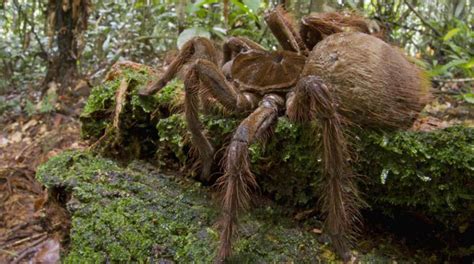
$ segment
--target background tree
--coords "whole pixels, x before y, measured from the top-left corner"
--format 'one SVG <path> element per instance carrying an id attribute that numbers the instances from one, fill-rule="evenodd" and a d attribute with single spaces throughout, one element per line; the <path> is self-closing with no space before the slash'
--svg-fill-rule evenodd
<path id="1" fill-rule="evenodd" d="M 46 83 L 54 81 L 60 84 L 61 90 L 73 84 L 79 75 L 77 67 L 77 63 L 80 57 L 84 43 L 84 32 L 87 28 L 89 12 L 89 0 L 49 0 L 47 8 L 48 17 L 47 15 L 48 36 L 51 38 L 50 43 L 54 38 L 56 45 L 53 55 L 48 60 L 48 68 L 45 80 Z"/>

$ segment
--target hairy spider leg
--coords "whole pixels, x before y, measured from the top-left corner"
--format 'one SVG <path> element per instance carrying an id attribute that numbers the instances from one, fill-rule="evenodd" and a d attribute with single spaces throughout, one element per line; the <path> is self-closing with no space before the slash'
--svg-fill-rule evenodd
<path id="1" fill-rule="evenodd" d="M 336 12 L 329 12 L 331 13 L 313 14 L 309 15 L 302 18 L 300 24 L 300 35 L 307 47 L 311 49 L 319 42 L 323 40 L 327 36 L 349 30 L 356 31 L 368 34 L 371 34 L 367 21 L 362 17 L 352 13 L 343 14 Z"/>
<path id="2" fill-rule="evenodd" d="M 264 96 L 257 109 L 248 116 L 239 126 L 236 130 L 229 146 L 228 146 L 224 162 L 225 166 L 224 168 L 225 174 L 219 178 L 217 183 L 220 188 L 222 197 L 222 217 L 220 221 L 221 232 L 220 237 L 220 247 L 217 259 L 220 263 L 231 255 L 232 241 L 232 237 L 237 228 L 238 211 L 248 208 L 249 204 L 251 189 L 257 186 L 255 178 L 250 169 L 250 164 L 248 152 L 249 145 L 258 140 L 263 139 L 276 122 L 279 112 L 284 106 L 284 99 L 276 94 L 269 94 Z"/>
<path id="3" fill-rule="evenodd" d="M 223 45 L 223 60 L 222 65 L 224 65 L 233 58 L 236 54 L 250 50 L 265 50 L 261 45 L 247 38 L 241 37 L 230 37 Z"/>
<path id="4" fill-rule="evenodd" d="M 139 92 L 142 95 L 150 95 L 155 93 L 161 90 L 168 82 L 172 80 L 181 69 L 184 64 L 188 63 L 193 60 L 200 59 L 205 59 L 217 65 L 218 63 L 218 52 L 211 41 L 209 39 L 202 37 L 195 37 L 184 44 L 179 53 L 177 57 L 174 59 L 165 72 L 160 78 L 152 83 L 145 89 Z"/>
<path id="5" fill-rule="evenodd" d="M 308 50 L 303 41 L 295 29 L 293 18 L 280 6 L 276 6 L 278 7 L 266 13 L 264 18 L 268 26 L 271 30 L 273 34 L 277 39 L 283 49 L 285 50 L 297 52 L 299 54 L 306 56 L 308 55 Z"/>
<path id="6" fill-rule="evenodd" d="M 337 103 L 334 98 L 332 92 L 319 77 L 309 75 L 300 79 L 287 101 L 287 114 L 291 121 L 304 122 L 319 119 L 322 131 L 322 177 L 320 204 L 325 217 L 324 228 L 329 235 L 333 246 L 341 257 L 347 260 L 350 256 L 350 246 L 357 232 L 360 216 L 359 209 L 362 203 L 356 185 L 355 176 L 352 172 L 349 162 L 351 157 L 346 137 L 344 133 L 346 121 L 337 111 Z"/>
<path id="7" fill-rule="evenodd" d="M 203 132 L 203 126 L 198 117 L 199 105 L 199 98 L 203 93 L 214 98 L 227 109 L 231 111 L 248 111 L 255 108 L 258 102 L 257 96 L 247 93 L 239 93 L 233 85 L 227 82 L 223 74 L 213 62 L 199 59 L 191 66 L 185 77 L 185 116 L 188 128 L 192 135 L 191 139 L 194 147 L 197 148 L 202 165 L 201 178 L 203 180 L 209 181 L 210 177 L 210 172 L 213 160 L 214 151 L 213 147 Z"/>

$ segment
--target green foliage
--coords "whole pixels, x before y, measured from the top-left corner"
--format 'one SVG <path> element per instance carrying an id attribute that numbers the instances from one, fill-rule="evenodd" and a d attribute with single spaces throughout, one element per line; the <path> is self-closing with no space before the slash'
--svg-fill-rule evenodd
<path id="1" fill-rule="evenodd" d="M 26 103 L 24 109 L 26 113 L 30 116 L 37 114 L 44 114 L 54 112 L 56 109 L 56 104 L 58 96 L 55 90 L 49 90 L 43 98 L 36 104 L 29 100 L 26 100 Z"/>
<path id="2" fill-rule="evenodd" d="M 200 36 L 211 37 L 222 40 L 230 36 L 243 36 L 254 40 L 269 48 L 276 47 L 276 42 L 270 35 L 269 31 L 265 29 L 265 24 L 263 20 L 263 11 L 270 5 L 260 0 L 249 0 L 243 1 L 233 0 L 229 1 L 229 10 L 227 14 L 224 14 L 224 7 L 221 1 L 213 0 L 201 0 L 194 3 L 188 3 L 185 8 L 186 12 L 186 21 L 184 27 L 189 29 L 182 31 L 178 38 L 178 47 L 181 47 L 185 40 L 189 39 L 194 36 Z"/>
<path id="3" fill-rule="evenodd" d="M 206 29 L 199 27 L 194 27 L 183 30 L 177 39 L 177 45 L 180 50 L 184 44 L 188 41 L 195 37 L 204 37 L 210 39 L 211 35 L 210 34 Z"/>
<path id="4" fill-rule="evenodd" d="M 440 78 L 449 78 L 470 77 L 474 76 L 473 65 L 472 41 L 474 33 L 469 25 L 473 22 L 472 4 L 465 0 L 453 1 L 440 0 L 420 3 L 416 1 L 386 0 L 382 1 L 371 1 L 364 9 L 371 16 L 382 22 L 388 32 L 390 39 L 399 44 L 407 50 L 409 54 L 425 61 L 428 67 L 430 76 Z"/>
<path id="5" fill-rule="evenodd" d="M 47 65 L 46 61 L 41 59 L 42 53 L 42 47 L 47 43 L 47 39 L 42 31 L 38 30 L 44 22 L 44 14 L 40 10 L 42 6 L 38 1 L 25 1 L 17 0 L 5 2 L 6 8 L 0 10 L 0 94 L 6 93 L 18 87 L 23 88 L 43 76 Z"/>
<path id="6" fill-rule="evenodd" d="M 89 17 L 88 28 L 83 37 L 79 35 L 78 66 L 81 74 L 90 75 L 92 80 L 101 79 L 108 66 L 119 60 L 126 59 L 150 65 L 162 64 L 166 52 L 181 46 L 185 39 L 197 35 L 204 35 L 220 42 L 230 36 L 243 36 L 251 38 L 271 50 L 278 46 L 263 20 L 264 10 L 275 6 L 278 1 L 248 0 L 228 0 L 228 13 L 224 15 L 224 3 L 218 0 L 176 1 L 167 0 L 161 1 L 113 1 L 98 0 L 94 2 Z M 460 78 L 473 76 L 472 42 L 473 36 L 471 25 L 473 21 L 472 3 L 465 0 L 408 1 L 398 0 L 369 1 L 363 0 L 339 1 L 330 0 L 322 1 L 299 1 L 288 1 L 285 5 L 296 19 L 309 13 L 343 9 L 354 9 L 373 18 L 390 34 L 390 40 L 403 48 L 411 55 L 425 62 L 432 76 L 438 78 Z M 5 7 L 0 14 L 0 93 L 19 86 L 23 87 L 44 76 L 47 65 L 46 55 L 56 52 L 48 44 L 53 41 L 42 28 L 46 20 L 46 5 L 40 1 L 32 1 L 18 0 L 5 2 Z M 413 12 L 407 3 L 409 3 L 417 13 Z"/>
<path id="7" fill-rule="evenodd" d="M 474 93 L 465 93 L 467 94 L 463 94 L 462 96 L 464 100 L 465 101 L 471 104 L 474 104 Z"/>
<path id="8" fill-rule="evenodd" d="M 1 116 L 5 113 L 6 113 L 12 109 L 18 107 L 20 107 L 20 102 L 18 98 L 13 99 L 6 99 L 5 97 L 1 96 L 0 97 L 0 116 Z"/>
<path id="9" fill-rule="evenodd" d="M 178 169 L 183 166 L 188 158 L 185 149 L 185 143 L 189 140 L 185 139 L 187 135 L 186 125 L 183 116 L 179 114 L 174 114 L 166 118 L 159 120 L 156 126 L 157 133 L 159 136 L 159 141 L 158 148 L 156 152 L 159 167 L 170 168 L 175 167 Z M 171 154 L 169 153 L 173 154 L 172 157 L 166 157 Z"/>

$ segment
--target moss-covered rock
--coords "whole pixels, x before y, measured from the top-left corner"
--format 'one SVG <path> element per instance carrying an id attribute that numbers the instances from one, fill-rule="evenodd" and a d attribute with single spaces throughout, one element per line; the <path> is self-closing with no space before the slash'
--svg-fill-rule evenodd
<path id="1" fill-rule="evenodd" d="M 359 159 L 353 163 L 355 171 L 362 175 L 360 184 L 366 200 L 371 208 L 395 216 L 399 211 L 413 212 L 439 224 L 451 232 L 461 234 L 473 228 L 474 210 L 474 129 L 467 127 L 452 127 L 447 129 L 430 132 L 412 131 L 385 132 L 381 131 L 354 131 L 353 147 Z M 315 206 L 318 196 L 316 191 L 320 175 L 319 171 L 320 161 L 318 147 L 320 136 L 317 129 L 317 124 L 301 125 L 292 124 L 284 117 L 280 117 L 273 134 L 265 144 L 260 143 L 252 145 L 250 151 L 253 170 L 257 176 L 262 191 L 278 203 L 288 207 L 309 208 Z M 151 149 L 155 150 L 157 163 L 164 168 L 185 168 L 186 174 L 191 175 L 195 172 L 192 165 L 195 159 L 191 158 L 189 137 L 182 113 L 176 111 L 182 99 L 182 85 L 178 82 L 173 82 L 162 90 L 159 94 L 147 99 L 153 102 L 146 109 L 157 109 L 154 114 L 148 114 L 145 122 L 129 122 L 130 126 L 122 128 L 121 132 L 132 136 L 139 127 L 147 127 L 151 143 L 138 139 L 135 145 L 144 146 L 154 145 L 147 150 L 148 155 L 139 154 L 134 156 L 151 158 Z M 113 112 L 114 92 L 118 89 L 119 83 L 115 81 L 110 81 L 94 89 L 83 114 L 83 134 L 101 136 L 104 132 L 95 129 L 100 126 L 90 124 L 100 124 L 110 122 L 104 115 L 98 115 L 91 119 L 84 118 L 94 113 Z M 206 129 L 217 150 L 224 146 L 232 132 L 243 117 L 224 115 L 212 112 L 201 116 Z M 140 105 L 143 98 L 134 100 L 137 90 L 152 78 L 143 73 L 137 78 L 139 72 L 128 70 L 123 75 L 135 84 L 130 91 L 132 99 L 126 103 L 131 106 Z M 137 114 L 132 110 L 129 115 L 123 115 L 128 120 L 134 120 Z M 131 145 L 129 141 L 124 141 L 119 145 L 124 149 Z M 221 159 L 222 151 L 217 153 L 216 164 Z M 106 100 L 109 104 L 97 104 Z"/>

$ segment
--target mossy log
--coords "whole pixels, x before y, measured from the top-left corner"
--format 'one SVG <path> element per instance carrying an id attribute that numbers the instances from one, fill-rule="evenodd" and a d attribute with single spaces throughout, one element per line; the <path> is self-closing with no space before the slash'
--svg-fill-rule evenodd
<path id="1" fill-rule="evenodd" d="M 217 253 L 218 239 L 218 231 L 215 227 L 215 221 L 219 214 L 218 208 L 213 202 L 211 190 L 197 182 L 181 177 L 164 175 L 148 163 L 141 161 L 131 162 L 125 167 L 110 159 L 104 158 L 87 151 L 66 151 L 43 164 L 37 171 L 37 179 L 50 189 L 58 200 L 62 201 L 71 215 L 72 226 L 66 252 L 62 259 L 63 263 L 211 263 Z M 234 246 L 235 254 L 227 263 L 337 263 L 337 258 L 327 243 L 322 243 L 317 229 L 312 225 L 299 224 L 284 214 L 285 208 L 277 205 L 268 200 L 262 200 L 259 204 L 241 219 L 241 230 L 238 242 Z M 353 252 L 362 263 L 390 263 L 394 260 L 405 262 L 410 259 L 400 254 L 387 253 L 383 248 L 366 253 Z"/>
<path id="2" fill-rule="evenodd" d="M 358 159 L 352 162 L 356 172 L 361 175 L 359 184 L 370 209 L 392 216 L 400 212 L 411 212 L 442 226 L 447 230 L 461 235 L 473 231 L 474 217 L 474 128 L 458 126 L 430 132 L 407 131 L 353 130 L 352 147 Z M 189 176 L 196 175 L 196 160 L 192 154 L 192 149 L 181 110 L 183 95 L 182 84 L 178 81 L 172 82 L 155 96 L 142 97 L 136 92 L 156 77 L 154 72 L 147 67 L 131 63 L 125 63 L 116 67 L 110 79 L 94 89 L 81 116 L 83 136 L 94 141 L 94 149 L 104 154 L 129 161 L 136 158 L 154 161 L 162 169 L 173 169 Z M 250 152 L 253 171 L 257 177 L 261 192 L 286 208 L 314 208 L 318 199 L 317 188 L 319 177 L 320 160 L 318 124 L 298 125 L 290 123 L 285 117 L 280 117 L 273 133 L 266 142 L 257 143 L 251 146 Z M 233 130 L 244 116 L 226 114 L 218 106 L 201 117 L 216 149 L 224 149 Z M 215 160 L 214 176 L 218 177 L 221 172 L 218 165 L 223 151 L 218 151 Z M 119 98 L 119 89 L 124 89 L 126 95 Z"/>

